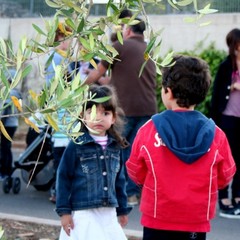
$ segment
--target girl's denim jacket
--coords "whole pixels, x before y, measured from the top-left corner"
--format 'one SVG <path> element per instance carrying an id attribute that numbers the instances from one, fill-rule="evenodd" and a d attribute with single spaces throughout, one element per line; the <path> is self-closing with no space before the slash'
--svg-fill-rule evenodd
<path id="1" fill-rule="evenodd" d="M 127 215 L 131 210 L 131 208 L 127 206 L 126 181 L 125 176 L 125 167 L 122 160 L 122 151 L 115 139 L 109 136 L 107 146 L 105 150 L 97 143 L 94 140 L 88 133 L 85 133 L 77 139 L 77 143 L 71 141 L 65 151 L 60 162 L 57 173 L 57 179 L 56 190 L 57 194 L 56 211 L 59 216 L 67 214 L 71 214 L 72 211 L 102 207 L 116 207 L 117 215 Z"/>

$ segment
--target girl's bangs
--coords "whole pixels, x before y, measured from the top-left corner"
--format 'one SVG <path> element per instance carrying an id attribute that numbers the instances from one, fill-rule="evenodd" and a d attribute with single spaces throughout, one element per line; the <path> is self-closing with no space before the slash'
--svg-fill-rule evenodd
<path id="1" fill-rule="evenodd" d="M 106 101 L 101 103 L 97 102 L 97 103 L 93 101 L 88 101 L 86 104 L 86 109 L 92 108 L 93 105 L 99 106 L 97 105 L 102 105 L 103 108 L 108 111 L 113 111 L 114 109 L 114 107 L 112 103 L 111 99 L 110 99 Z"/>

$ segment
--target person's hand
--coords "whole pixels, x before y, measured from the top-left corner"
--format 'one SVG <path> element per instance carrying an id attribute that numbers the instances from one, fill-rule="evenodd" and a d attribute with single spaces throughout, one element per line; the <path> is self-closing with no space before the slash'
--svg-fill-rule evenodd
<path id="1" fill-rule="evenodd" d="M 236 82 L 231 85 L 231 89 L 232 91 L 235 90 L 240 90 L 240 83 L 238 82 Z"/>
<path id="2" fill-rule="evenodd" d="M 121 215 L 123 216 L 118 216 L 118 220 L 121 226 L 124 227 L 127 225 L 128 221 L 128 216 L 126 215 Z"/>
<path id="3" fill-rule="evenodd" d="M 106 85 L 110 83 L 111 78 L 108 76 L 102 76 L 97 82 L 101 85 Z"/>
<path id="4" fill-rule="evenodd" d="M 73 230 L 74 226 L 73 220 L 71 215 L 69 214 L 70 215 L 65 215 L 61 216 L 61 224 L 64 230 L 68 236 L 70 236 L 70 232 L 72 228 Z"/>

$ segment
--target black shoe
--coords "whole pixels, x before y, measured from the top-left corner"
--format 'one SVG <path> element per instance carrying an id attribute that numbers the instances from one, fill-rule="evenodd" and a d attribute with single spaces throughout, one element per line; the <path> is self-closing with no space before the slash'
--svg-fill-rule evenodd
<path id="1" fill-rule="evenodd" d="M 234 198 L 232 201 L 233 202 L 233 206 L 236 208 L 240 208 L 240 202 L 236 202 Z"/>
<path id="2" fill-rule="evenodd" d="M 219 201 L 219 205 L 220 211 L 219 216 L 222 217 L 232 219 L 240 219 L 240 206 L 234 205 L 224 205 L 220 199 Z"/>
<path id="3" fill-rule="evenodd" d="M 220 210 L 219 216 L 222 217 L 232 219 L 240 219 L 240 208 L 238 208 L 232 207 L 234 208 L 230 208 L 227 210 Z"/>

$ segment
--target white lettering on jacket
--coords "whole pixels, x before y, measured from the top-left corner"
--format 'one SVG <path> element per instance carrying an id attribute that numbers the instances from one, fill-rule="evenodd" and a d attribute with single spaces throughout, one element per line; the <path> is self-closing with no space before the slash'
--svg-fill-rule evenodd
<path id="1" fill-rule="evenodd" d="M 154 145 L 155 147 L 166 146 L 162 140 L 159 136 L 157 132 L 155 135 L 155 138 L 156 142 L 155 140 Z"/>

